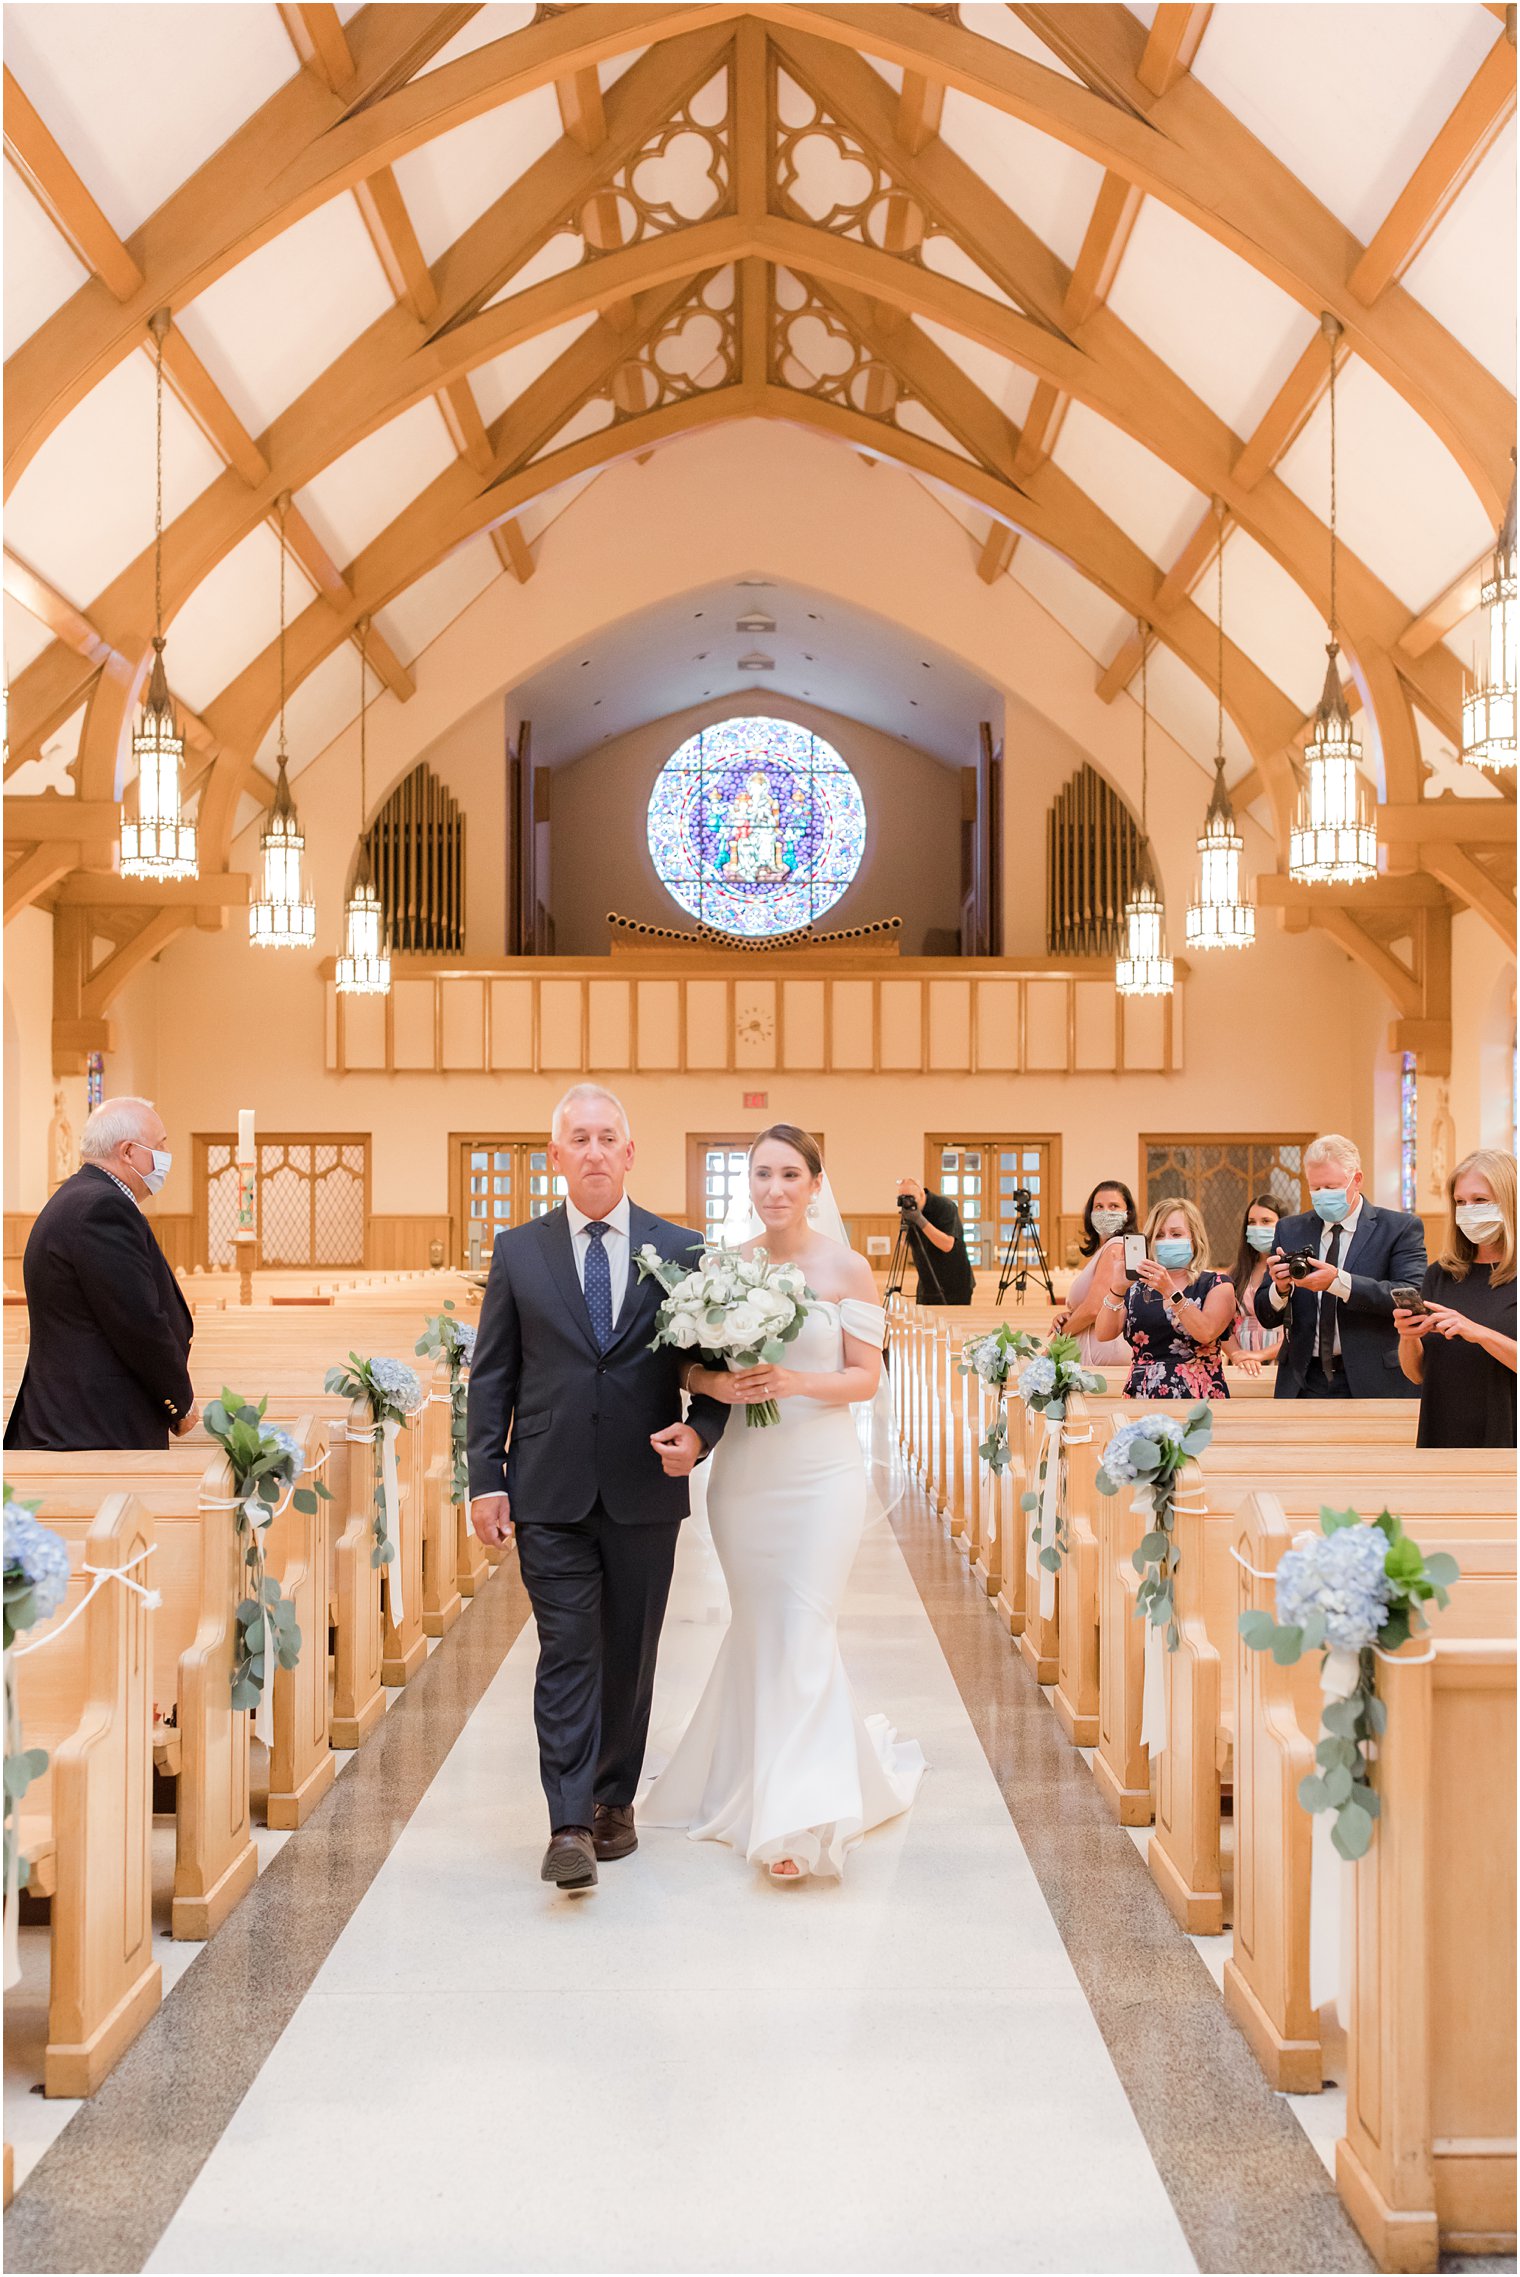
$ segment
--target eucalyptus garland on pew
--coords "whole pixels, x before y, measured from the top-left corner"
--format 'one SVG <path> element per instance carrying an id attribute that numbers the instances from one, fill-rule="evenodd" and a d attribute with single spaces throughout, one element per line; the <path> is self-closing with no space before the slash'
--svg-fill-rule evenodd
<path id="1" fill-rule="evenodd" d="M 1381 1802 L 1371 1783 L 1369 1752 L 1386 1726 L 1386 1708 L 1375 1690 L 1376 1654 L 1389 1654 L 1428 1626 L 1421 1608 L 1432 1600 L 1443 1609 L 1460 1572 L 1456 1559 L 1444 1551 L 1426 1555 L 1405 1533 L 1400 1519 L 1384 1509 L 1375 1522 L 1363 1522 L 1355 1511 L 1320 1508 L 1320 1533 L 1305 1530 L 1280 1560 L 1275 1574 L 1277 1618 L 1260 1608 L 1239 1615 L 1239 1633 L 1249 1649 L 1270 1650 L 1279 1666 L 1291 1666 L 1311 1650 L 1322 1652 L 1321 1684 L 1325 1697 L 1315 1771 L 1299 1782 L 1298 1799 L 1309 1813 L 1336 1812 L 1331 1838 L 1340 1855 L 1352 1861 L 1368 1851 Z"/>
<path id="2" fill-rule="evenodd" d="M 1018 1378 L 1017 1390 L 1026 1407 L 1057 1428 L 1048 1432 L 1039 1454 L 1038 1487 L 1023 1493 L 1020 1506 L 1027 1512 L 1041 1512 L 1031 1530 L 1031 1541 L 1038 1546 L 1038 1563 L 1051 1573 L 1058 1572 L 1069 1549 L 1068 1520 L 1064 1493 L 1059 1491 L 1059 1468 L 1062 1458 L 1062 1432 L 1068 1400 L 1073 1393 L 1102 1393 L 1107 1389 L 1104 1377 L 1082 1365 L 1080 1339 L 1058 1332 L 1041 1351 L 1036 1338 L 1034 1354 L 1025 1361 Z M 1047 1507 L 1050 1511 L 1052 1540 L 1044 1541 L 1044 1523 Z M 1052 1459 L 1057 1465 L 1054 1494 L 1050 1494 Z"/>
<path id="3" fill-rule="evenodd" d="M 264 1423 L 267 1399 L 254 1405 L 224 1386 L 219 1399 L 208 1404 L 204 1417 L 207 1434 L 223 1448 L 233 1473 L 238 1504 L 235 1520 L 246 1570 L 246 1593 L 236 1607 L 238 1633 L 234 1651 L 232 1708 L 259 1710 L 272 1675 L 268 1662 L 271 1649 L 279 1667 L 289 1670 L 298 1664 L 302 1641 L 293 1602 L 266 1568 L 267 1532 L 286 1492 L 294 1508 L 304 1515 L 316 1515 L 320 1501 L 331 1499 L 330 1491 L 319 1478 L 308 1487 L 296 1485 L 302 1469 L 302 1448 L 292 1435 Z"/>
<path id="4" fill-rule="evenodd" d="M 1150 1412 L 1116 1427 L 1105 1450 L 1095 1483 L 1100 1492 L 1112 1496 L 1131 1483 L 1136 1487 L 1135 1507 L 1149 1515 L 1153 1523 L 1132 1555 L 1132 1564 L 1141 1577 L 1135 1612 L 1165 1634 L 1167 1651 L 1176 1651 L 1180 1635 L 1175 1615 L 1175 1578 L 1179 1566 L 1174 1524 L 1179 1475 L 1187 1463 L 1202 1453 L 1211 1442 L 1213 1417 L 1209 1404 L 1201 1401 L 1190 1410 L 1184 1422 Z"/>
<path id="5" fill-rule="evenodd" d="M 978 1453 L 996 1476 L 1010 1468 L 1011 1454 L 1006 1410 L 1007 1384 L 1015 1366 L 1040 1350 L 1039 1338 L 1001 1323 L 996 1330 L 966 1342 L 957 1365 L 960 1375 L 975 1375 L 998 1393 L 997 1408 L 987 1436 L 979 1445 Z"/>
<path id="6" fill-rule="evenodd" d="M 369 1407 L 375 1431 L 375 1497 L 371 1565 L 375 1568 L 392 1565 L 398 1549 L 390 1531 L 392 1520 L 384 1483 L 384 1435 L 387 1424 L 402 1426 L 424 1405 L 424 1392 L 416 1373 L 400 1360 L 382 1356 L 363 1358 L 351 1351 L 346 1366 L 335 1366 L 326 1371 L 325 1390 L 350 1398 L 363 1398 Z"/>
<path id="7" fill-rule="evenodd" d="M 47 1750 L 23 1747 L 9 1660 L 10 1648 L 18 1635 L 50 1617 L 65 1600 L 71 1570 L 67 1545 L 61 1536 L 37 1522 L 38 1503 L 21 1501 L 5 1491 L 3 1505 L 4 1610 L 3 1615 L 4 1676 L 3 1869 L 7 1902 L 11 1891 L 24 1886 L 28 1869 L 17 1857 L 16 1821 L 19 1804 L 30 1786 L 49 1768 Z"/>
<path id="8" fill-rule="evenodd" d="M 452 1473 L 451 1498 L 456 1504 L 468 1502 L 467 1415 L 467 1371 L 474 1352 L 476 1327 L 456 1317 L 452 1299 L 448 1299 L 439 1314 L 428 1319 L 414 1349 L 419 1357 L 447 1357 L 450 1384 Z"/>

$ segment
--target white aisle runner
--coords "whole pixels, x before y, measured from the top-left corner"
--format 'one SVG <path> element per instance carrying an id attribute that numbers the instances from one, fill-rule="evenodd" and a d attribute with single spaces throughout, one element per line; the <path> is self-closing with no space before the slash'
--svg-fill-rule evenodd
<path id="1" fill-rule="evenodd" d="M 147 2265 L 156 2271 L 1185 2271 L 1195 2266 L 893 1537 L 879 1526 L 863 1546 L 842 1632 L 861 1702 L 922 1742 L 931 1766 L 912 1815 L 866 1839 L 842 1883 L 777 1889 L 725 1849 L 656 1831 L 587 1898 L 564 1900 L 536 1880 L 545 1831 L 532 1742 L 533 1629 L 524 1630 Z M 666 1628 L 655 1730 L 695 1698 L 720 1636 L 699 1541 L 686 1537 Z"/>

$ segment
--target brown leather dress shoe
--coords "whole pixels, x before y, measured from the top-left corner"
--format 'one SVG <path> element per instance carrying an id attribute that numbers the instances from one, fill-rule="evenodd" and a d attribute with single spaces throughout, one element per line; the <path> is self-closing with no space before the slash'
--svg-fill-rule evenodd
<path id="1" fill-rule="evenodd" d="M 619 1859 L 631 1853 L 639 1846 L 633 1807 L 596 1804 L 593 1839 L 596 1858 L 605 1862 Z"/>
<path id="2" fill-rule="evenodd" d="M 569 1894 L 592 1889 L 598 1882 L 596 1854 L 590 1831 L 579 1826 L 555 1830 L 545 1853 L 541 1870 L 541 1880 L 556 1884 Z"/>

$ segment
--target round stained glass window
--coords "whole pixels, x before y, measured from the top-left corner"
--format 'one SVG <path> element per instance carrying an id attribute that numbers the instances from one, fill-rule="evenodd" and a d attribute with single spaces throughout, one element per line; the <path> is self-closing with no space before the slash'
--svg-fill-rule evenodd
<path id="1" fill-rule="evenodd" d="M 867 838 L 864 802 L 856 779 L 834 746 L 791 722 L 754 717 L 728 721 L 691 737 L 668 759 L 654 786 L 648 807 L 647 839 L 656 874 L 674 900 L 707 927 L 753 939 L 801 930 L 837 903 L 857 874 Z"/>

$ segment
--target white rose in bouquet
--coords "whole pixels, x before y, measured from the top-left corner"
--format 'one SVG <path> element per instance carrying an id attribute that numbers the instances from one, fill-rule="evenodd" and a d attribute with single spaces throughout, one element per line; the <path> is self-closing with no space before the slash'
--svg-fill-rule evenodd
<path id="1" fill-rule="evenodd" d="M 800 1332 L 814 1298 L 799 1267 L 774 1265 L 762 1248 L 746 1259 L 733 1249 L 707 1248 L 694 1269 L 678 1261 L 661 1259 L 651 1244 L 638 1257 L 640 1278 L 656 1278 L 664 1292 L 651 1349 L 667 1346 L 700 1353 L 713 1363 L 743 1367 L 780 1360 L 785 1348 Z M 775 1401 L 746 1405 L 748 1424 L 765 1425 L 781 1420 Z"/>

